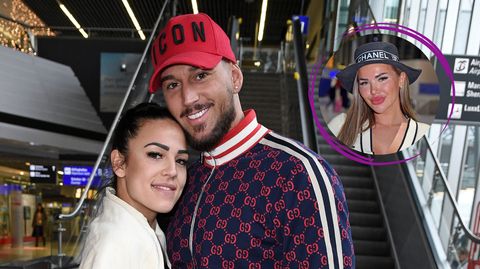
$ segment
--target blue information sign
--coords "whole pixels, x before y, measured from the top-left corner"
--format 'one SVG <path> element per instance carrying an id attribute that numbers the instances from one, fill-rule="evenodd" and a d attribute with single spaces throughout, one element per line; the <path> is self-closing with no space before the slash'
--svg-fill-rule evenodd
<path id="1" fill-rule="evenodd" d="M 293 18 L 293 20 L 298 19 L 300 21 L 301 25 L 301 33 L 305 35 L 309 32 L 308 31 L 309 17 L 307 16 L 302 16 L 294 15 Z"/>
<path id="2" fill-rule="evenodd" d="M 92 166 L 65 166 L 63 170 L 64 174 L 63 175 L 63 185 L 82 186 L 86 185 L 90 176 L 92 172 L 93 168 Z M 92 183 L 93 186 L 97 186 L 100 180 L 101 180 L 102 170 L 98 169 L 95 177 Z"/>

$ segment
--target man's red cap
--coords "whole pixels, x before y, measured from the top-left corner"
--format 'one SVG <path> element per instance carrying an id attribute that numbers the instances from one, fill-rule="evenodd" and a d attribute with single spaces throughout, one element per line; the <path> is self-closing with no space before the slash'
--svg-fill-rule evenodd
<path id="1" fill-rule="evenodd" d="M 236 59 L 230 45 L 230 40 L 220 26 L 213 21 L 207 14 L 200 13 L 198 14 L 190 14 L 177 16 L 170 19 L 165 27 L 160 33 L 155 40 L 151 50 L 152 60 L 154 68 L 154 72 L 150 80 L 149 87 L 150 93 L 154 93 L 160 86 L 160 76 L 163 70 L 168 67 L 173 65 L 182 64 L 189 65 L 203 69 L 212 69 L 224 58 L 232 62 L 236 63 Z"/>

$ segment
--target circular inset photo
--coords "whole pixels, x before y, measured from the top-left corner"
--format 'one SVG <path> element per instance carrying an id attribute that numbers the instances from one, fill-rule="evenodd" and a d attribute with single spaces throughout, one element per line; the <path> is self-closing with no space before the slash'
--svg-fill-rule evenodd
<path id="1" fill-rule="evenodd" d="M 332 76 L 328 95 L 329 101 L 321 110 L 322 115 L 327 123 L 329 129 L 342 143 L 363 154 L 376 155 L 383 155 L 396 153 L 413 145 L 426 134 L 435 117 L 439 99 L 439 83 L 432 64 L 418 48 L 403 38 L 391 35 L 377 34 L 367 35 L 345 42 L 330 60 L 336 70 L 326 70 Z"/>

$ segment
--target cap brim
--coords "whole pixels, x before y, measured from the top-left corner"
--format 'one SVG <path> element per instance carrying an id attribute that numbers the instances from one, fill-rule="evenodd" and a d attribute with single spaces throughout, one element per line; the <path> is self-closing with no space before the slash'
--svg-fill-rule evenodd
<path id="1" fill-rule="evenodd" d="M 337 73 L 336 77 L 340 80 L 341 86 L 351 93 L 353 92 L 353 86 L 357 71 L 363 66 L 370 64 L 378 63 L 389 64 L 394 66 L 398 68 L 402 71 L 405 72 L 409 80 L 410 85 L 415 82 L 421 74 L 422 70 L 413 68 L 400 62 L 390 61 L 386 62 L 385 60 L 377 60 L 379 61 L 371 60 L 373 61 L 364 62 L 353 64 L 349 66 Z"/>
<path id="2" fill-rule="evenodd" d="M 177 54 L 171 57 L 164 62 L 156 68 L 150 80 L 149 87 L 149 92 L 152 93 L 156 92 L 160 86 L 160 77 L 162 72 L 168 67 L 173 65 L 177 65 L 181 64 L 193 66 L 202 69 L 212 69 L 222 60 L 223 56 L 213 54 L 204 52 L 195 51 L 193 52 L 188 52 Z"/>

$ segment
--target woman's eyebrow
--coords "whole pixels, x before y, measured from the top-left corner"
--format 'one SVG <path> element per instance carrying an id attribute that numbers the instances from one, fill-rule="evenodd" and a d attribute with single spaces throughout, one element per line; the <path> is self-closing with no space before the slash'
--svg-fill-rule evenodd
<path id="1" fill-rule="evenodd" d="M 377 78 L 388 73 L 384 72 L 382 73 L 381 73 L 375 76 L 375 78 Z"/>
<path id="2" fill-rule="evenodd" d="M 382 72 L 382 73 L 375 75 L 375 79 L 376 79 L 381 76 L 384 75 L 388 74 L 386 73 L 388 72 Z M 359 82 L 361 80 L 367 80 L 369 79 L 365 78 L 358 77 Z"/>
<path id="3" fill-rule="evenodd" d="M 178 154 L 187 154 L 188 155 L 189 154 L 188 150 L 178 150 Z"/>
<path id="4" fill-rule="evenodd" d="M 160 143 L 154 142 L 151 143 L 149 143 L 144 146 L 144 148 L 152 145 L 159 147 L 167 151 L 171 148 L 166 145 Z M 177 154 L 189 154 L 188 150 L 184 149 L 178 150 Z"/>
<path id="5" fill-rule="evenodd" d="M 151 145 L 153 145 L 161 148 L 167 151 L 170 149 L 168 146 L 160 143 L 154 142 L 152 142 L 147 144 L 143 147 L 145 148 Z"/>

